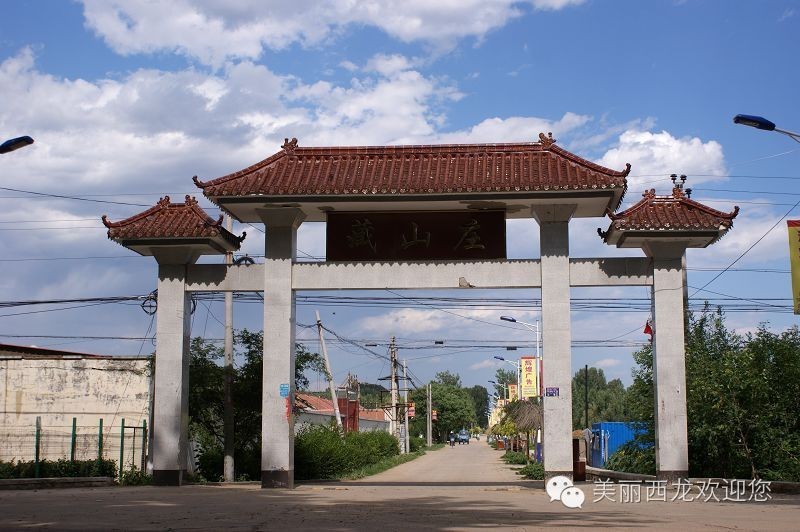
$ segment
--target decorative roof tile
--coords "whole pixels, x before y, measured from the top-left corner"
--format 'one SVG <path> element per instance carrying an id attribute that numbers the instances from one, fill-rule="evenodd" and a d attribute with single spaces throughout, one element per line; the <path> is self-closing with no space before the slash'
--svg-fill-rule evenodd
<path id="1" fill-rule="evenodd" d="M 118 222 L 110 222 L 105 214 L 102 218 L 103 223 L 108 229 L 108 238 L 124 244 L 123 241 L 140 240 L 208 239 L 220 238 L 237 250 L 246 233 L 239 237 L 222 228 L 223 215 L 214 221 L 198 204 L 196 199 L 187 195 L 184 203 L 171 203 L 168 195 L 160 199 L 156 205 L 145 211 Z"/>
<path id="2" fill-rule="evenodd" d="M 740 210 L 737 205 L 731 213 L 719 211 L 691 199 L 688 194 L 692 189 L 684 190 L 681 183 L 674 187 L 671 195 L 657 196 L 654 188 L 643 193 L 643 199 L 625 211 L 616 214 L 607 212 L 612 221 L 607 231 L 597 230 L 606 243 L 616 243 L 622 234 L 662 232 L 667 237 L 682 232 L 716 232 L 717 236 L 707 243 L 710 244 L 722 237 L 733 225 L 733 220 Z"/>
<path id="3" fill-rule="evenodd" d="M 296 138 L 286 140 L 281 151 L 262 161 L 240 171 L 205 182 L 194 178 L 194 182 L 208 198 L 254 196 L 326 196 L 409 195 L 455 193 L 547 191 L 625 190 L 630 164 L 622 171 L 611 170 L 577 156 L 557 146 L 553 137 L 540 134 L 540 142 L 503 144 L 371 146 L 353 147 L 299 147 Z"/>

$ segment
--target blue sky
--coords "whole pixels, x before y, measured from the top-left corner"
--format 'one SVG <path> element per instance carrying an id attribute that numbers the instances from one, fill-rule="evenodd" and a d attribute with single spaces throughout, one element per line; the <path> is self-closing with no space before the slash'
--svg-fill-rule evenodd
<path id="1" fill-rule="evenodd" d="M 688 252 L 690 294 L 698 301 L 728 297 L 758 300 L 760 312 L 729 305 L 728 324 L 744 334 L 765 321 L 776 332 L 794 324 L 784 217 L 800 217 L 793 205 L 800 197 L 800 145 L 783 136 L 732 124 L 735 113 L 762 114 L 790 131 L 800 129 L 797 101 L 800 2 L 701 1 L 493 0 L 374 2 L 344 1 L 90 1 L 78 2 L 14 2 L 3 6 L 0 29 L 0 138 L 33 135 L 35 145 L 1 157 L 2 188 L 80 197 L 92 201 L 66 200 L 0 189 L 1 302 L 146 294 L 155 288 L 155 264 L 106 240 L 100 214 L 119 221 L 168 194 L 177 202 L 186 194 L 201 196 L 191 183 L 192 174 L 206 180 L 243 168 L 278 151 L 284 137 L 297 137 L 303 146 L 413 143 L 534 141 L 540 132 L 552 131 L 562 147 L 617 170 L 633 164 L 624 207 L 637 201 L 645 189 L 670 192 L 669 173 L 687 174 L 696 199 L 724 211 L 742 207 L 733 230 L 712 248 Z M 391 334 L 400 337 L 401 355 L 421 382 L 444 370 L 458 372 L 466 384 L 487 384 L 498 364 L 491 356 L 527 353 L 457 345 L 532 343 L 532 335 L 498 320 L 501 313 L 536 321 L 537 309 L 481 307 L 456 308 L 441 302 L 401 302 L 401 307 L 319 306 L 325 325 L 356 342 L 385 344 Z M 152 351 L 151 341 L 91 340 L 82 337 L 141 337 L 152 335 L 151 319 L 134 304 L 107 304 L 54 311 L 68 305 L 9 307 L 0 312 L 0 342 L 41 345 L 95 353 L 132 354 Z M 595 308 L 572 312 L 573 340 L 592 342 L 573 348 L 573 368 L 591 364 L 629 384 L 633 345 L 642 342 L 647 310 L 619 311 Z M 353 370 L 365 382 L 386 374 L 388 366 L 355 347 L 331 342 L 331 359 L 337 381 Z M 570 249 L 574 257 L 620 256 L 624 252 L 604 246 L 594 230 L 608 227 L 607 218 L 573 222 Z M 538 257 L 536 223 L 515 221 L 507 225 L 510 257 Z M 222 305 L 201 301 L 193 318 L 193 334 L 221 338 Z M 312 257 L 324 254 L 324 227 L 310 223 L 301 229 L 300 248 Z M 572 290 L 575 299 L 649 298 L 647 289 Z M 236 327 L 260 328 L 260 305 L 240 301 L 235 308 Z M 532 291 L 468 292 L 489 302 L 511 298 L 539 298 Z M 243 252 L 263 255 L 263 240 L 253 227 L 235 226 L 248 232 Z M 312 324 L 315 305 L 300 304 L 298 322 Z M 464 297 L 464 292 L 404 293 L 406 297 Z M 385 291 L 326 295 L 396 297 Z M 729 271 L 713 279 L 758 241 Z M 611 346 L 606 340 L 617 337 L 629 345 Z M 219 212 L 201 199 L 214 217 Z"/>

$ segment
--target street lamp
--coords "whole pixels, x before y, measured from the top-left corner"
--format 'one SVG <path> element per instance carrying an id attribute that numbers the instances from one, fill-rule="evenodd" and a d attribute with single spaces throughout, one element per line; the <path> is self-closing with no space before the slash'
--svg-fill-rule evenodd
<path id="1" fill-rule="evenodd" d="M 800 144 L 800 134 L 778 128 L 774 123 L 760 116 L 751 115 L 737 114 L 733 119 L 734 123 L 756 128 L 761 130 L 772 131 L 784 134 L 788 136 Z"/>
<path id="2" fill-rule="evenodd" d="M 8 153 L 24 147 L 34 143 L 34 140 L 29 136 L 23 136 L 8 140 L 0 144 L 0 154 Z"/>
<path id="3" fill-rule="evenodd" d="M 517 383 L 517 398 L 521 400 L 522 398 L 522 391 L 520 385 L 520 377 L 521 367 L 519 362 L 508 360 L 503 357 L 499 356 L 494 356 L 493 358 L 510 364 L 515 367 L 516 371 Z"/>
<path id="4" fill-rule="evenodd" d="M 519 324 L 524 326 L 529 329 L 536 332 L 536 353 L 537 359 L 540 355 L 540 334 L 539 321 L 537 320 L 535 324 L 532 324 L 520 321 L 510 316 L 501 316 L 500 319 L 501 320 Z"/>
<path id="5" fill-rule="evenodd" d="M 504 393 L 505 397 L 503 398 L 510 398 L 508 392 L 508 387 L 507 385 L 502 383 L 498 383 L 492 380 L 490 380 L 486 382 L 488 382 L 495 385 L 496 386 L 500 386 L 506 392 Z"/>

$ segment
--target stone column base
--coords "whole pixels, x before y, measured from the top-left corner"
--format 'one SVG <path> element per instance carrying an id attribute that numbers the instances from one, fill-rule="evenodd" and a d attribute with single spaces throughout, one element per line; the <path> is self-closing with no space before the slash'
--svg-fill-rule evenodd
<path id="1" fill-rule="evenodd" d="M 294 470 L 262 470 L 262 488 L 277 488 L 294 489 Z"/>
<path id="2" fill-rule="evenodd" d="M 180 486 L 182 483 L 182 470 L 153 470 L 153 484 L 159 486 Z"/>
<path id="3" fill-rule="evenodd" d="M 573 470 L 563 471 L 558 471 L 554 470 L 552 471 L 545 471 L 545 488 L 548 481 L 554 477 L 559 476 L 568 477 L 571 481 L 573 478 Z"/>
<path id="4" fill-rule="evenodd" d="M 660 470 L 662 471 L 657 471 L 656 476 L 658 480 L 665 480 L 669 485 L 682 479 L 689 479 L 688 471 L 672 470 Z"/>

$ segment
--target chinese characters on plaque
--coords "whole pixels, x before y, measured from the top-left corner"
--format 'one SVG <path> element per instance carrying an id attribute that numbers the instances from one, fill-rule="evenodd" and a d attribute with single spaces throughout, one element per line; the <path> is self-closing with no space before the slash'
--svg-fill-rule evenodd
<path id="1" fill-rule="evenodd" d="M 539 377 L 540 369 L 539 358 L 535 357 L 524 356 L 520 358 L 521 370 L 521 377 L 522 397 L 525 398 L 541 396 L 540 381 Z"/>
<path id="2" fill-rule="evenodd" d="M 789 243 L 789 253 L 791 272 L 793 299 L 794 314 L 800 314 L 800 220 L 787 220 Z"/>
<path id="3" fill-rule="evenodd" d="M 447 259 L 464 260 L 487 259 L 506 259 L 505 211 L 451 211 L 339 212 L 331 211 L 327 217 L 327 230 L 326 255 L 328 261 L 442 260 Z"/>

